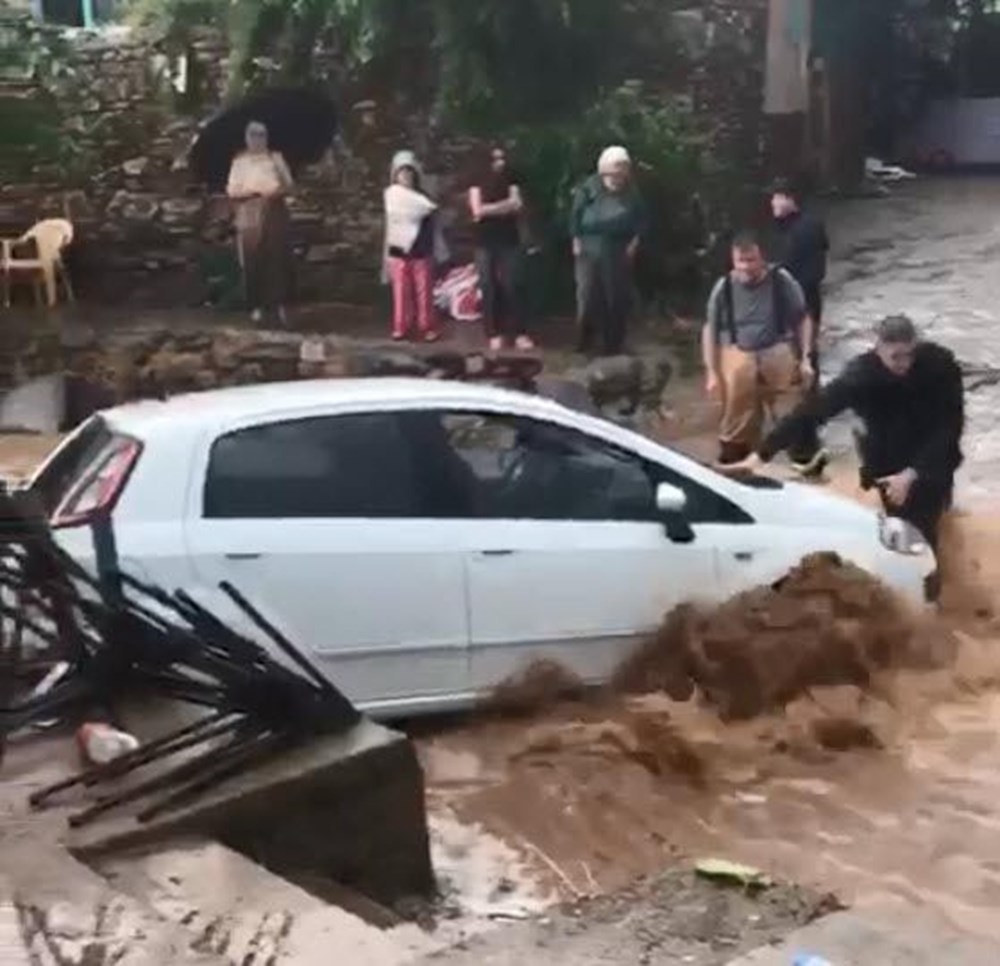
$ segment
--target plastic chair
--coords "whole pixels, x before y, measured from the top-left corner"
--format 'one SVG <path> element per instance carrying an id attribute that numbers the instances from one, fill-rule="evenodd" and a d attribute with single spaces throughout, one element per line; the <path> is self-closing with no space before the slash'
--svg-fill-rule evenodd
<path id="1" fill-rule="evenodd" d="M 44 286 L 46 302 L 49 307 L 54 307 L 58 300 L 58 278 L 62 279 L 68 301 L 74 302 L 74 293 L 62 256 L 63 252 L 73 239 L 74 231 L 72 223 L 65 219 L 46 219 L 39 222 L 17 239 L 3 239 L 0 261 L 4 285 L 4 304 L 9 308 L 12 276 L 16 273 L 33 274 L 37 301 Z M 33 242 L 37 253 L 33 257 L 22 257 L 13 255 L 16 247 Z"/>

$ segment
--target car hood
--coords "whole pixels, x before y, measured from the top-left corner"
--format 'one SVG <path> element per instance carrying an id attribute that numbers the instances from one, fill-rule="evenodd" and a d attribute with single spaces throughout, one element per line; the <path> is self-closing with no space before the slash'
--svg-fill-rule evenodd
<path id="1" fill-rule="evenodd" d="M 828 527 L 832 529 L 851 529 L 873 533 L 877 532 L 877 514 L 874 510 L 846 497 L 823 490 L 815 486 L 798 483 L 787 483 L 779 489 L 753 490 L 751 495 L 742 501 L 744 506 L 758 522 L 789 527 Z"/>

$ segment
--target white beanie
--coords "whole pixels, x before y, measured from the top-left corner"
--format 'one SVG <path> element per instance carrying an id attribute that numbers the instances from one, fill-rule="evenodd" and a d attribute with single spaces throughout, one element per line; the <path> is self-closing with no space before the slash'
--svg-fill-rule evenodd
<path id="1" fill-rule="evenodd" d="M 629 152 L 624 146 L 608 146 L 600 156 L 598 163 L 598 173 L 605 174 L 610 172 L 620 165 L 626 164 L 627 165 L 631 164 L 631 158 Z"/>

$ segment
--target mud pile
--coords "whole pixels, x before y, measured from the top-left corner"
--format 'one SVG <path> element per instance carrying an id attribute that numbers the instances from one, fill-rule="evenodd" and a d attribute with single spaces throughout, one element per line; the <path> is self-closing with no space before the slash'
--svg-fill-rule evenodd
<path id="1" fill-rule="evenodd" d="M 676 700 L 689 699 L 697 690 L 724 719 L 747 719 L 781 707 L 817 687 L 841 685 L 869 687 L 876 673 L 891 668 L 933 665 L 950 660 L 951 650 L 947 638 L 920 624 L 889 590 L 863 571 L 832 554 L 818 554 L 807 558 L 778 584 L 749 591 L 710 611 L 684 605 L 668 615 L 658 633 L 621 666 L 613 684 L 617 691 L 634 694 L 664 692 Z"/>

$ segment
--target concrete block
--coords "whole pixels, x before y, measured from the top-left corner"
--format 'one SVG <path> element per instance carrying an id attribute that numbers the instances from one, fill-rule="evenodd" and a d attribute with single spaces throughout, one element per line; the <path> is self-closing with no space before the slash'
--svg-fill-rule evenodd
<path id="1" fill-rule="evenodd" d="M 423 775 L 412 744 L 405 736 L 366 720 L 345 735 L 319 738 L 287 751 L 211 789 L 186 806 L 143 824 L 134 817 L 139 808 L 114 812 L 70 834 L 66 843 L 72 854 L 93 863 L 114 852 L 148 847 L 157 843 L 191 837 L 217 840 L 274 872 L 297 882 L 324 877 L 389 906 L 403 897 L 431 894 L 434 884 L 426 820 Z"/>

